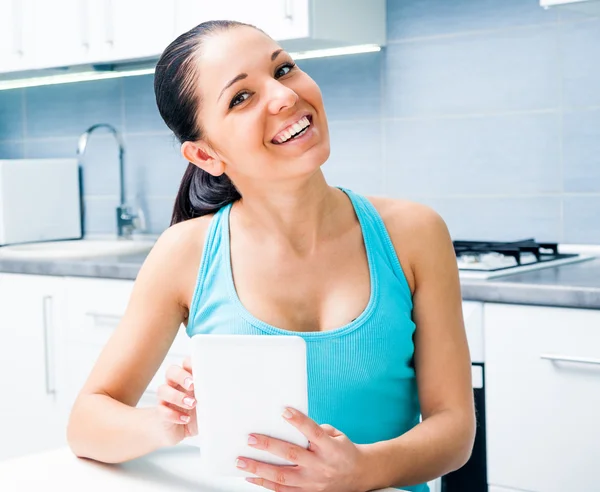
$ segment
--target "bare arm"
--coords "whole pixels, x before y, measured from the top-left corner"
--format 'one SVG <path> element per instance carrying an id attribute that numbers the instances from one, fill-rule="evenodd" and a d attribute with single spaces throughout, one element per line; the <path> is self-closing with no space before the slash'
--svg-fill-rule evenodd
<path id="1" fill-rule="evenodd" d="M 168 407 L 134 408 L 164 359 L 187 313 L 180 279 L 190 271 L 190 261 L 197 246 L 196 241 L 187 241 L 188 233 L 192 226 L 184 223 L 173 227 L 163 233 L 145 261 L 137 278 L 124 316 L 102 352 L 73 406 L 68 424 L 67 437 L 70 446 L 75 455 L 109 463 L 123 462 L 148 453 L 160 447 L 174 443 L 169 441 L 168 425 L 165 418 Z"/>
<path id="2" fill-rule="evenodd" d="M 369 461 L 367 482 L 370 489 L 392 486 L 403 486 L 426 482 L 459 468 L 468 460 L 473 446 L 475 422 L 469 353 L 463 321 L 457 264 L 450 236 L 443 220 L 433 210 L 420 205 L 403 203 L 395 206 L 396 218 L 391 217 L 386 223 L 396 249 L 409 248 L 408 255 L 413 258 L 411 273 L 414 277 L 413 318 L 416 324 L 415 341 L 415 364 L 419 397 L 423 421 L 407 433 L 397 438 L 366 446 L 365 451 Z"/>

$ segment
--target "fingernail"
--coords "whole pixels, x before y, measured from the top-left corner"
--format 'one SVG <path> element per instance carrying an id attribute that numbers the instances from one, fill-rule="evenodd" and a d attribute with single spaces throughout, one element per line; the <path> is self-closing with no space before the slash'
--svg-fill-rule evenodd
<path id="1" fill-rule="evenodd" d="M 246 468 L 246 462 L 240 459 L 237 459 L 236 462 L 236 466 L 239 468 Z"/>
<path id="2" fill-rule="evenodd" d="M 189 390 L 192 388 L 193 383 L 193 379 L 188 377 L 184 381 L 184 387 Z"/>
<path id="3" fill-rule="evenodd" d="M 190 417 L 188 416 L 186 416 L 182 415 L 181 417 L 180 415 L 180 420 L 181 420 L 186 423 L 188 423 L 190 421 Z"/>
<path id="4" fill-rule="evenodd" d="M 293 416 L 292 412 L 288 409 L 287 409 L 283 412 L 282 416 L 287 419 L 289 419 L 293 417 Z"/>
<path id="5" fill-rule="evenodd" d="M 194 399 L 189 397 L 185 397 L 183 400 L 184 404 L 190 407 L 191 407 L 194 405 L 195 401 Z"/>
<path id="6" fill-rule="evenodd" d="M 258 441 L 255 436 L 250 435 L 248 439 L 248 444 L 253 445 L 257 444 L 258 442 Z"/>

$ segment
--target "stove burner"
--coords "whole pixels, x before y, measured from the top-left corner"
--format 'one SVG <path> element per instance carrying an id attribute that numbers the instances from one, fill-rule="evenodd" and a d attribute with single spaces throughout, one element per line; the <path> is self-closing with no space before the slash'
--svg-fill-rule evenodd
<path id="1" fill-rule="evenodd" d="M 558 254 L 558 243 L 538 243 L 532 238 L 514 242 L 466 241 L 458 240 L 453 242 L 456 255 L 459 261 L 459 269 L 464 270 L 480 270 L 494 271 L 512 268 L 526 264 L 538 263 L 569 258 L 577 257 L 577 254 Z"/>

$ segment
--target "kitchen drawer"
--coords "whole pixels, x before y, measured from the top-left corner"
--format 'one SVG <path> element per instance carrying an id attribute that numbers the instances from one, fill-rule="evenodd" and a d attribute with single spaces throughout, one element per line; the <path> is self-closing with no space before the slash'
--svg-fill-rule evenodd
<path id="1" fill-rule="evenodd" d="M 598 490 L 597 469 L 600 459 L 600 311 L 576 309 L 490 304 L 486 304 L 484 310 L 486 377 L 486 417 L 488 473 L 488 482 L 494 486 L 538 492 L 563 492 L 567 490 Z"/>
<path id="2" fill-rule="evenodd" d="M 67 324 L 65 338 L 70 341 L 104 346 L 119 323 L 126 310 L 133 287 L 134 281 L 123 280 L 76 278 L 67 278 Z M 170 352 L 184 356 L 191 354 L 190 341 L 185 330 L 185 326 L 181 324 L 179 331 L 171 347 Z"/>

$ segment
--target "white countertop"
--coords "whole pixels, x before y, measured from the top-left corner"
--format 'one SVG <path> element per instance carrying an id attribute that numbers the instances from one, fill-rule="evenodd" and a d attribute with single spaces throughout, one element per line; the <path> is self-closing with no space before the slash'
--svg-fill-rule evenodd
<path id="1" fill-rule="evenodd" d="M 227 492 L 257 492 L 264 489 L 238 478 L 216 480 L 198 476 L 195 472 L 195 462 L 201 458 L 198 447 L 182 444 L 171 448 L 166 448 L 125 463 L 113 465 L 77 458 L 68 447 L 0 462 L 0 492 L 29 492 L 47 490 L 98 492 Z M 379 492 L 400 492 L 396 489 L 385 489 Z"/>

